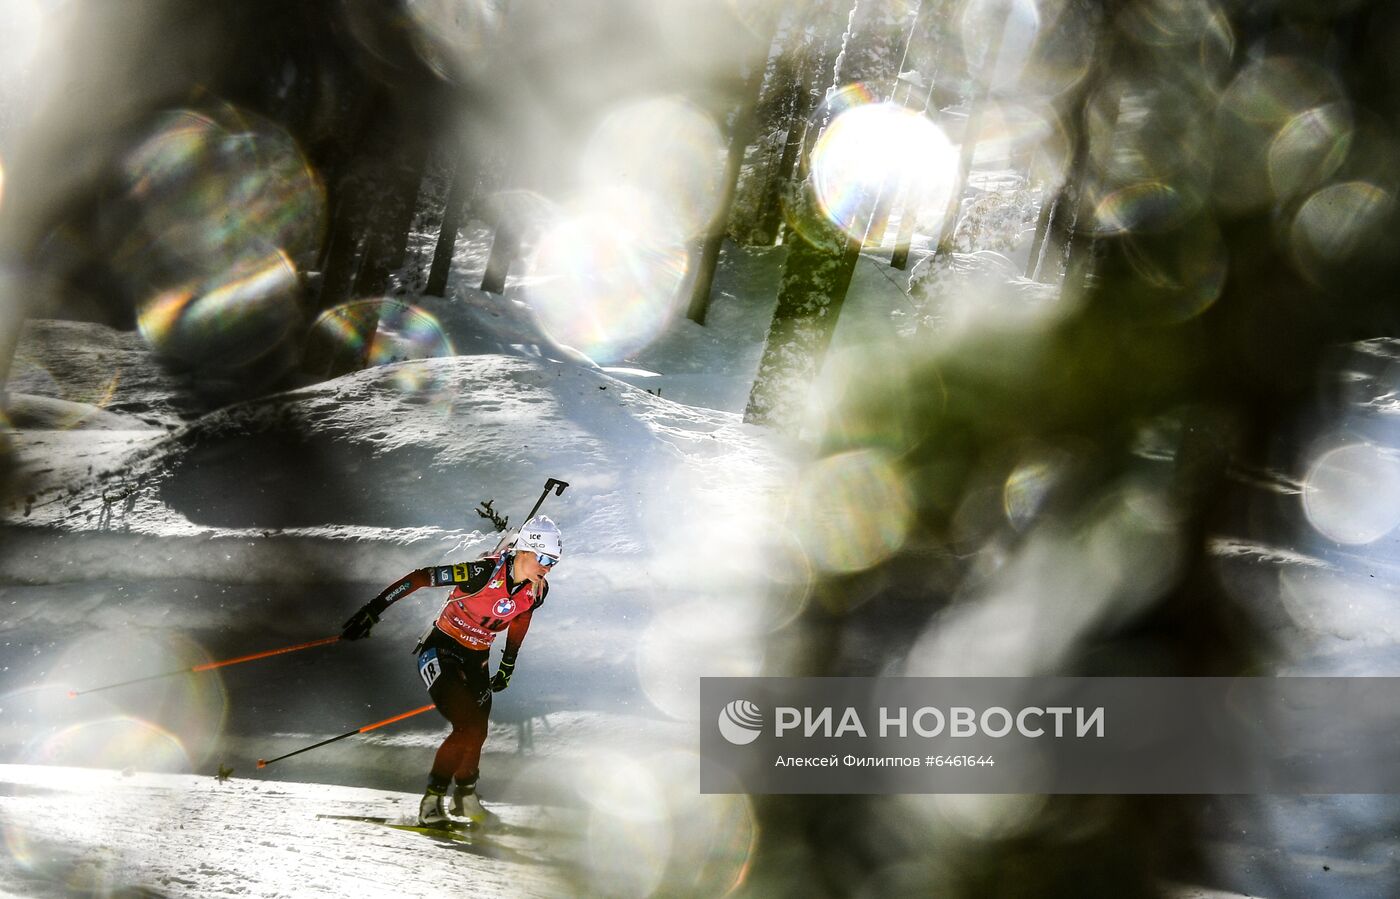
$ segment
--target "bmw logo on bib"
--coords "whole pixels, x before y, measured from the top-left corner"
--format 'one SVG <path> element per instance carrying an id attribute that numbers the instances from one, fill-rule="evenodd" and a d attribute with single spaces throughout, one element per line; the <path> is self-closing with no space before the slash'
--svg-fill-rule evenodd
<path id="1" fill-rule="evenodd" d="M 503 617 L 511 614 L 514 610 L 516 605 L 514 600 L 510 598 L 502 598 L 496 602 L 493 608 L 494 614 L 498 617 Z"/>

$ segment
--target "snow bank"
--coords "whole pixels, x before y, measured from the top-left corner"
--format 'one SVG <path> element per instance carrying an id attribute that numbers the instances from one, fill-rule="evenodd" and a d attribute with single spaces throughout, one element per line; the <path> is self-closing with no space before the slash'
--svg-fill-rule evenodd
<path id="1" fill-rule="evenodd" d="M 540 812 L 496 804 L 494 810 L 523 833 L 484 837 L 474 843 L 457 843 L 364 823 L 321 818 L 317 815 L 401 816 L 417 805 L 417 796 L 356 788 L 292 783 L 262 783 L 185 775 L 131 774 L 87 769 L 0 765 L 0 807 L 8 853 L 0 853 L 0 880 L 19 895 L 171 895 L 208 897 L 435 896 L 446 883 L 462 885 L 476 895 L 558 896 L 571 892 L 558 864 L 561 851 L 572 848 L 564 836 L 551 837 L 548 846 L 532 827 L 540 820 Z"/>
<path id="2" fill-rule="evenodd" d="M 585 367 L 512 357 L 476 356 L 423 360 L 384 366 L 210 413 L 173 432 L 21 432 L 17 441 L 22 469 L 31 472 L 29 488 L 11 503 L 0 520 L 10 526 L 0 575 L 27 583 L 95 577 L 198 576 L 224 580 L 322 578 L 327 570 L 370 580 L 447 555 L 479 552 L 495 544 L 494 527 L 473 511 L 486 500 L 517 525 L 550 476 L 572 484 L 564 496 L 549 499 L 545 511 L 563 524 L 569 556 L 645 554 L 655 538 L 655 520 L 691 515 L 697 507 L 774 490 L 788 467 L 761 431 L 741 424 L 737 415 L 676 404 Z"/>
<path id="3" fill-rule="evenodd" d="M 193 418 L 199 413 L 198 402 L 191 397 L 184 379 L 163 369 L 154 359 L 140 334 L 89 322 L 32 319 L 25 322 L 6 389 L 12 393 L 62 400 L 140 419 L 146 427 L 162 427 Z"/>

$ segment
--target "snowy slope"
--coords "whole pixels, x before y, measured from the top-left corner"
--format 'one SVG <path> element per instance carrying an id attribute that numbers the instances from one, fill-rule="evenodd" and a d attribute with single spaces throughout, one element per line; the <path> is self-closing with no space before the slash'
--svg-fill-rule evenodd
<path id="1" fill-rule="evenodd" d="M 771 607 L 775 543 L 794 462 L 770 436 L 738 420 L 771 304 L 749 302 L 782 259 L 779 251 L 733 259 L 707 329 L 682 321 L 617 374 L 513 354 L 401 362 L 201 415 L 179 404 L 179 383 L 160 373 L 130 338 L 90 324 L 31 323 L 14 442 L 21 491 L 0 516 L 0 594 L 5 650 L 0 678 L 0 761 L 25 763 L 0 767 L 0 821 L 10 848 L 0 886 L 24 897 L 142 889 L 165 896 L 423 895 L 444 882 L 481 895 L 718 895 L 741 874 L 754 838 L 748 800 L 700 798 L 694 791 L 696 678 L 762 672 L 772 630 L 798 610 Z M 257 771 L 250 763 L 425 703 L 405 651 L 442 598 L 424 590 L 395 607 L 370 640 L 69 703 L 65 691 L 332 633 L 351 608 L 412 567 L 473 557 L 497 539 L 472 508 L 487 498 L 517 523 L 550 475 L 573 485 L 545 507 L 564 527 L 568 558 L 552 577 L 552 599 L 532 629 L 517 679 L 499 699 L 484 757 L 483 793 L 511 823 L 557 830 L 546 841 L 522 831 L 474 850 L 367 825 L 315 819 L 315 813 L 408 815 L 444 723 L 433 713 Z M 899 286 L 885 269 L 863 259 L 835 345 L 889 340 Z M 1326 837 L 1303 833 L 1273 865 L 1312 869 Z M 1215 854 L 1240 871 L 1260 869 L 1262 855 L 1233 838 Z M 222 762 L 236 768 L 235 780 L 221 785 L 208 776 Z M 1276 581 L 1281 561 L 1250 563 Z M 1336 892 L 1378 879 L 1363 871 Z M 1172 896 L 1225 896 L 1184 886 Z M 124 766 L 176 773 L 119 775 Z M 102 359 L 116 360 L 120 378 L 103 373 Z M 1306 554 L 1286 564 L 1326 565 Z"/>
<path id="2" fill-rule="evenodd" d="M 120 331 L 87 322 L 35 319 L 25 322 L 6 387 L 11 393 L 57 399 L 137 419 L 137 427 L 167 427 L 197 416 L 201 410 L 184 379 L 163 369 L 153 358 L 143 338 L 134 331 Z M 15 428 L 33 427 L 17 420 Z"/>
<path id="3" fill-rule="evenodd" d="M 122 895 L 210 897 L 290 897 L 663 895 L 720 896 L 742 884 L 756 836 L 748 803 L 740 797 L 684 797 L 677 784 L 656 778 L 645 768 L 631 785 L 649 800 L 635 810 L 611 804 L 598 792 L 579 809 L 563 811 L 493 804 L 505 827 L 460 841 L 323 816 L 372 816 L 405 821 L 416 806 L 416 796 L 374 790 L 296 783 L 259 784 L 247 781 L 64 768 L 0 765 L 0 822 L 9 852 L 0 854 L 0 896 Z M 1164 899 L 1246 899 L 1239 894 L 1180 885 L 1163 885 Z M 55 813 L 64 808 L 83 808 L 82 817 Z"/>
<path id="4" fill-rule="evenodd" d="M 448 878 L 476 894 L 651 893 L 665 884 L 682 894 L 721 894 L 742 869 L 752 832 L 746 799 L 719 800 L 712 813 L 697 814 L 693 713 L 699 673 L 758 672 L 762 631 L 744 629 L 766 598 L 761 528 L 793 466 L 776 444 L 733 414 L 686 406 L 629 386 L 593 368 L 514 356 L 473 356 L 397 363 L 209 413 L 171 429 L 115 412 L 106 429 L 72 427 L 51 415 L 11 434 L 26 489 L 4 513 L 0 559 L 6 652 L 0 679 L 0 760 L 18 762 L 0 780 L 0 814 L 15 850 L 1 879 L 26 896 L 61 892 L 66 882 L 147 889 L 162 895 L 420 895 Z M 476 556 L 499 536 L 472 509 L 487 498 L 518 524 L 549 475 L 571 482 L 545 509 L 565 529 L 566 559 L 551 576 L 551 600 L 535 619 L 515 682 L 499 699 L 483 763 L 483 793 L 513 822 L 562 808 L 578 826 L 550 841 L 554 862 L 522 864 L 511 852 L 537 857 L 536 839 L 483 858 L 462 847 L 355 823 L 315 821 L 314 813 L 408 815 L 445 724 L 434 712 L 258 771 L 252 760 L 280 754 L 426 702 L 405 651 L 441 602 L 440 591 L 423 590 L 397 605 L 368 641 L 70 699 L 65 692 L 326 634 L 356 605 L 411 568 Z M 95 809 L 86 823 L 50 814 L 54 805 Z M 237 770 L 230 784 L 207 777 L 221 763 Z M 717 616 L 731 622 L 722 634 L 695 625 Z M 71 766 L 170 772 L 129 776 Z"/>
<path id="5" fill-rule="evenodd" d="M 756 835 L 748 802 L 740 797 L 685 797 L 679 778 L 692 773 L 682 763 L 631 769 L 632 787 L 648 800 L 633 809 L 609 801 L 600 789 L 570 810 L 492 804 L 504 827 L 459 841 L 326 816 L 365 816 L 407 822 L 417 805 L 417 795 L 306 783 L 262 784 L 245 780 L 0 764 L 0 822 L 9 852 L 0 854 L 0 896 L 135 895 L 225 897 L 354 897 L 460 895 L 555 896 L 580 895 L 668 895 L 721 896 L 742 883 Z M 1165 899 L 1245 899 L 1239 894 L 1181 885 L 1163 885 Z M 624 772 L 602 769 L 606 789 L 623 785 L 607 779 Z M 83 808 L 83 816 L 54 814 L 64 808 Z"/>
<path id="6" fill-rule="evenodd" d="M 461 885 L 465 894 L 556 896 L 567 892 L 568 854 L 577 850 L 574 838 L 532 833 L 485 836 L 472 843 L 452 842 L 369 824 L 317 818 L 321 815 L 399 816 L 416 807 L 416 797 L 373 790 L 290 783 L 269 784 L 178 775 L 130 774 L 86 769 L 0 765 L 0 815 L 9 852 L 0 854 L 0 882 L 15 895 L 40 896 L 79 892 L 104 896 L 146 889 L 145 896 L 270 897 L 428 896 L 450 883 Z M 545 827 L 549 822 L 515 807 L 495 808 L 508 825 Z"/>
<path id="7" fill-rule="evenodd" d="M 759 429 L 741 425 L 736 415 L 680 405 L 582 367 L 514 357 L 474 356 L 403 362 L 210 413 L 172 433 L 21 431 L 14 437 L 27 487 L 4 512 L 4 522 L 26 527 L 10 541 L 30 548 L 54 533 L 90 535 L 91 541 L 67 541 L 68 551 L 100 553 L 104 577 L 151 572 L 151 538 L 161 538 L 157 552 L 169 555 L 172 537 L 183 541 L 165 572 L 234 580 L 296 578 L 330 565 L 352 578 L 384 579 L 383 565 L 406 562 L 401 546 L 428 560 L 444 553 L 475 553 L 494 544 L 493 529 L 472 510 L 486 499 L 517 523 L 550 475 L 573 485 L 546 509 L 565 525 L 571 562 L 597 554 L 646 554 L 658 542 L 654 522 L 709 510 L 722 515 L 728 502 L 774 490 L 787 466 Z M 243 550 L 247 539 L 275 536 L 303 559 L 291 570 L 271 558 L 258 565 Z M 0 573 L 30 582 L 53 578 L 49 561 L 30 564 L 34 552 L 7 552 Z"/>

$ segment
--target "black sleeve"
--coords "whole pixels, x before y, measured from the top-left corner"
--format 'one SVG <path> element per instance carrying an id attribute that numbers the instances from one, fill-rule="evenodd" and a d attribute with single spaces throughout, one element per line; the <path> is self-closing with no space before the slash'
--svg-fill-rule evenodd
<path id="1" fill-rule="evenodd" d="M 458 585 L 465 593 L 476 593 L 486 586 L 495 567 L 495 562 L 489 558 L 476 561 L 452 565 L 436 566 L 430 569 L 431 586 L 443 586 Z"/>
<path id="2" fill-rule="evenodd" d="M 416 569 L 402 579 L 387 587 L 377 596 L 367 604 L 365 608 L 376 616 L 381 615 L 392 604 L 418 589 L 431 585 L 431 576 L 430 569 Z"/>

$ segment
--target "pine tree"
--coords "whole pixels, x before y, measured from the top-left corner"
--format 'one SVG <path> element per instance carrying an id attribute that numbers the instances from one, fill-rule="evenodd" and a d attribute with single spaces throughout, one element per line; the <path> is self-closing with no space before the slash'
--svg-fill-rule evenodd
<path id="1" fill-rule="evenodd" d="M 803 187 L 789 201 L 792 216 L 800 222 L 786 258 L 775 311 L 745 413 L 745 421 L 770 425 L 795 435 L 800 429 L 809 385 L 820 370 L 858 260 L 862 239 L 851 237 L 829 222 L 817 207 L 809 189 Z M 868 81 L 888 91 L 897 73 L 900 23 L 907 21 L 891 11 L 901 7 L 876 0 L 862 0 L 849 10 L 829 91 L 853 80 Z"/>
<path id="2" fill-rule="evenodd" d="M 686 317 L 700 324 L 704 323 L 721 248 L 727 233 L 738 189 L 741 168 L 747 149 L 752 141 L 760 113 L 758 109 L 764 84 L 777 78 L 780 66 L 782 36 L 771 33 L 778 28 L 775 14 L 763 36 L 769 39 L 755 41 L 755 47 L 760 49 L 749 63 L 749 72 L 741 89 L 740 100 L 730 117 L 727 160 L 722 179 L 721 199 L 700 245 Z"/>

